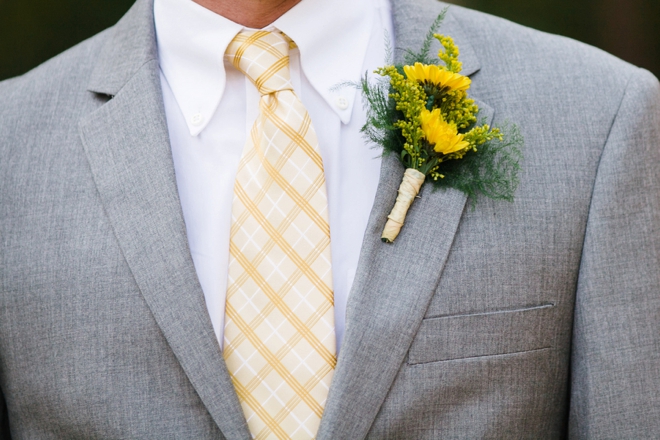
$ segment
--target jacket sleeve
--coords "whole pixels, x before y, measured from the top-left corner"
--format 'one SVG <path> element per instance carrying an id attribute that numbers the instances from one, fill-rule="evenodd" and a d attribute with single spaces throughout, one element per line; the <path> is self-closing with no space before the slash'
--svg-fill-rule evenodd
<path id="1" fill-rule="evenodd" d="M 591 202 L 577 289 L 573 335 L 569 425 L 569 439 L 626 438 L 656 438 L 660 430 L 660 85 L 654 76 L 640 68 L 632 74 L 602 154 Z"/>

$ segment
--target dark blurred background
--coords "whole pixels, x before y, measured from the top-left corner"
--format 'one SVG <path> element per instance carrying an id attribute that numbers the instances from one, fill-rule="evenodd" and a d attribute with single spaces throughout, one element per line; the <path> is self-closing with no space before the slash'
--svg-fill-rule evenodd
<path id="1" fill-rule="evenodd" d="M 516 22 L 548 32 L 564 35 L 599 47 L 637 65 L 645 67 L 660 77 L 660 0 L 450 0 L 450 2 L 504 17 Z M 115 23 L 132 4 L 134 0 L 0 0 L 0 80 L 21 74 L 80 41 Z"/>

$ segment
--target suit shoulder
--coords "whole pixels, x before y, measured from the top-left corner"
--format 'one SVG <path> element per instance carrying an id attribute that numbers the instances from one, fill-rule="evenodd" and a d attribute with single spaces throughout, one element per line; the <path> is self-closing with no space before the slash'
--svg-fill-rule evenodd
<path id="1" fill-rule="evenodd" d="M 459 25 L 480 61 L 481 69 L 478 74 L 482 83 L 501 90 L 504 95 L 517 96 L 521 101 L 533 96 L 537 102 L 544 102 L 548 105 L 554 105 L 560 102 L 571 102 L 575 109 L 583 109 L 585 114 L 592 115 L 595 107 L 612 119 L 617 113 L 625 94 L 631 90 L 642 88 L 652 93 L 657 86 L 657 79 L 650 73 L 593 46 L 565 37 L 551 34 L 520 25 L 499 17 L 457 6 L 450 6 L 450 13 Z"/>
<path id="2" fill-rule="evenodd" d="M 59 95 L 68 88 L 85 86 L 93 68 L 96 58 L 112 29 L 109 28 L 59 54 L 21 76 L 8 79 L 0 82 L 0 114 L 10 111 L 18 105 L 33 105 L 32 99 L 38 97 L 40 101 L 47 100 L 49 96 L 55 96 Z M 5 113 L 2 117 L 7 117 L 10 115 Z"/>
<path id="3" fill-rule="evenodd" d="M 487 65 L 498 64 L 523 67 L 527 69 L 527 73 L 533 72 L 534 66 L 539 74 L 547 74 L 552 70 L 558 75 L 565 73 L 581 72 L 584 78 L 592 78 L 596 75 L 608 74 L 620 77 L 619 85 L 625 85 L 628 79 L 638 68 L 600 49 L 567 37 L 547 33 L 524 26 L 499 17 L 458 6 L 451 6 L 450 11 L 470 39 L 474 48 Z"/>

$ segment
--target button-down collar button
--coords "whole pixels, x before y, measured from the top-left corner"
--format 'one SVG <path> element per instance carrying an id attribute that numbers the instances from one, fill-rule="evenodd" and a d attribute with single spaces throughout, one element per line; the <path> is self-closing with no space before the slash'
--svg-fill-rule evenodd
<path id="1" fill-rule="evenodd" d="M 338 97 L 335 103 L 338 109 L 339 108 L 341 110 L 345 110 L 347 109 L 349 105 L 349 100 L 344 97 Z"/>
<path id="2" fill-rule="evenodd" d="M 191 121 L 192 125 L 196 126 L 200 126 L 204 121 L 204 116 L 198 112 L 191 117 Z"/>

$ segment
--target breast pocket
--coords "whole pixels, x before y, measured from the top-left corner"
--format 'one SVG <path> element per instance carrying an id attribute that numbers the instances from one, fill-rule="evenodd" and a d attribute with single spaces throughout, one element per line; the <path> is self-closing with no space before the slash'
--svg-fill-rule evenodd
<path id="1" fill-rule="evenodd" d="M 424 319 L 410 349 L 408 363 L 412 365 L 433 362 L 507 354 L 551 348 L 555 333 L 554 319 L 555 307 L 552 303 L 534 307 L 475 314 L 455 315 Z"/>

